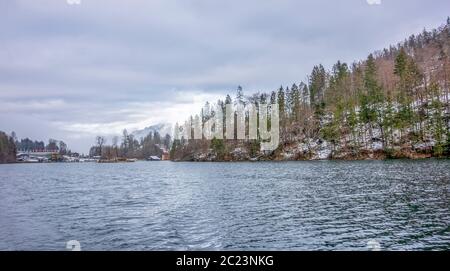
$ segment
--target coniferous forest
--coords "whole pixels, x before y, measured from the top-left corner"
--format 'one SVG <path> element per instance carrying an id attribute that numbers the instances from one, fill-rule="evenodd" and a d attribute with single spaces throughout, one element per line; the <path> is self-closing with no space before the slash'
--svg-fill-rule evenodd
<path id="1" fill-rule="evenodd" d="M 225 101 L 219 100 L 215 105 L 224 109 L 226 104 L 243 105 L 267 103 L 272 104 L 278 103 L 280 110 L 280 145 L 278 149 L 269 153 L 261 152 L 259 140 L 187 140 L 183 139 L 174 141 L 171 152 L 171 159 L 178 161 L 232 161 L 265 160 L 371 159 L 448 157 L 450 153 L 450 112 L 449 108 L 450 54 L 450 17 L 445 24 L 439 28 L 412 36 L 398 44 L 371 54 L 365 60 L 353 63 L 345 63 L 338 61 L 329 71 L 322 65 L 315 66 L 304 82 L 295 83 L 290 86 L 282 86 L 277 90 L 267 93 L 261 92 L 246 96 L 239 86 L 235 98 L 227 95 Z M 202 121 L 206 121 L 215 115 L 214 106 L 208 102 L 201 110 Z"/>

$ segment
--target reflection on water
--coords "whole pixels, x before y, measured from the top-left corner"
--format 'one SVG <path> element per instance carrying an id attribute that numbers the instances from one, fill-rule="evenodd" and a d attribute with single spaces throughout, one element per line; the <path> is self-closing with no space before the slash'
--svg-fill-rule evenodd
<path id="1" fill-rule="evenodd" d="M 425 161 L 349 162 L 230 163 L 160 163 L 142 162 L 126 164 L 76 164 L 0 165 L 0 250 L 64 250 L 68 240 L 79 240 L 84 250 L 366 250 L 369 241 L 377 241 L 384 250 L 450 250 L 450 160 L 429 160 Z"/>

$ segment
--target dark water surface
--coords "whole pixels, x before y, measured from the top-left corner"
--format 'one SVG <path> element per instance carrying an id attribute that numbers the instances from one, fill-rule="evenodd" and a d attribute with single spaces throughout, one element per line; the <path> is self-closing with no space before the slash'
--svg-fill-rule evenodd
<path id="1" fill-rule="evenodd" d="M 0 165 L 0 250 L 64 250 L 68 240 L 79 240 L 83 250 L 366 250 L 367 242 L 373 239 L 380 243 L 383 250 L 450 250 L 450 160 L 429 160 L 427 161 L 322 162 L 254 163 L 195 163 L 143 162 L 124 164 L 34 164 Z"/>

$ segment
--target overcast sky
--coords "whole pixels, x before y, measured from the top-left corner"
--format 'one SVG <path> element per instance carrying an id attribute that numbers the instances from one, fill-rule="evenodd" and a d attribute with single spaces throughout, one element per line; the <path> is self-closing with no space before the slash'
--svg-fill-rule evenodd
<path id="1" fill-rule="evenodd" d="M 49 137 L 64 140 L 74 151 L 87 152 L 96 135 L 110 136 L 126 127 L 130 131 L 162 122 L 182 121 L 207 100 L 213 101 L 227 93 L 234 93 L 237 86 L 242 85 L 247 93 L 273 90 L 280 86 L 304 80 L 314 65 L 321 63 L 328 68 L 338 60 L 351 62 L 365 58 L 369 53 L 402 40 L 411 34 L 436 27 L 444 23 L 450 11 L 450 0 L 275 0 L 270 1 L 262 0 L 217 1 L 213 0 L 82 0 L 78 5 L 76 0 L 0 0 L 0 130 L 7 132 L 16 131 L 19 138 L 28 137 L 46 141 Z"/>

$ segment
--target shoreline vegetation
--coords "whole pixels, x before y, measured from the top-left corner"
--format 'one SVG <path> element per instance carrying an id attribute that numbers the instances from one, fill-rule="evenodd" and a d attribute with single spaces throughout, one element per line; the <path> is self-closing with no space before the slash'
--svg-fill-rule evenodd
<path id="1" fill-rule="evenodd" d="M 12 163 L 16 162 L 16 155 L 17 151 L 14 142 L 13 138 L 9 136 L 5 133 L 1 131 L 0 132 L 0 164 L 8 163 Z"/>
<path id="2" fill-rule="evenodd" d="M 151 132 L 145 137 L 138 140 L 124 129 L 121 143 L 118 137 L 113 137 L 111 145 L 107 145 L 107 138 L 98 135 L 95 140 L 96 145 L 91 147 L 88 155 L 73 152 L 68 148 L 67 144 L 62 141 L 50 139 L 46 145 L 43 141 L 34 141 L 28 138 L 18 140 L 14 132 L 9 135 L 0 131 L 0 164 L 13 163 L 32 163 L 81 162 L 114 163 L 132 163 L 140 160 L 155 161 L 162 161 L 169 160 L 169 150 L 172 140 L 170 135 L 160 136 L 158 131 Z"/>
<path id="3" fill-rule="evenodd" d="M 175 140 L 172 145 L 171 156 L 172 161 L 283 161 L 320 160 L 360 160 L 448 158 L 450 154 L 450 17 L 446 23 L 439 28 L 413 35 L 398 44 L 369 55 L 366 60 L 349 64 L 338 61 L 329 72 L 321 65 L 315 66 L 306 81 L 287 87 L 281 86 L 278 90 L 267 93 L 261 92 L 248 96 L 244 95 L 243 89 L 239 86 L 234 100 L 230 95 L 214 104 L 206 103 L 200 114 L 189 118 L 185 123 L 193 123 L 197 118 L 204 124 L 215 116 L 217 110 L 224 111 L 226 105 L 245 107 L 251 105 L 268 104 L 271 111 L 271 104 L 277 104 L 280 111 L 280 144 L 277 150 L 268 153 L 261 150 L 261 140 L 229 140 L 225 139 L 201 140 Z M 249 116 L 245 115 L 247 132 Z M 176 128 L 189 126 L 176 124 Z M 192 128 L 190 139 L 195 133 Z M 226 125 L 222 129 L 226 134 Z M 266 125 L 270 127 L 270 119 Z"/>

